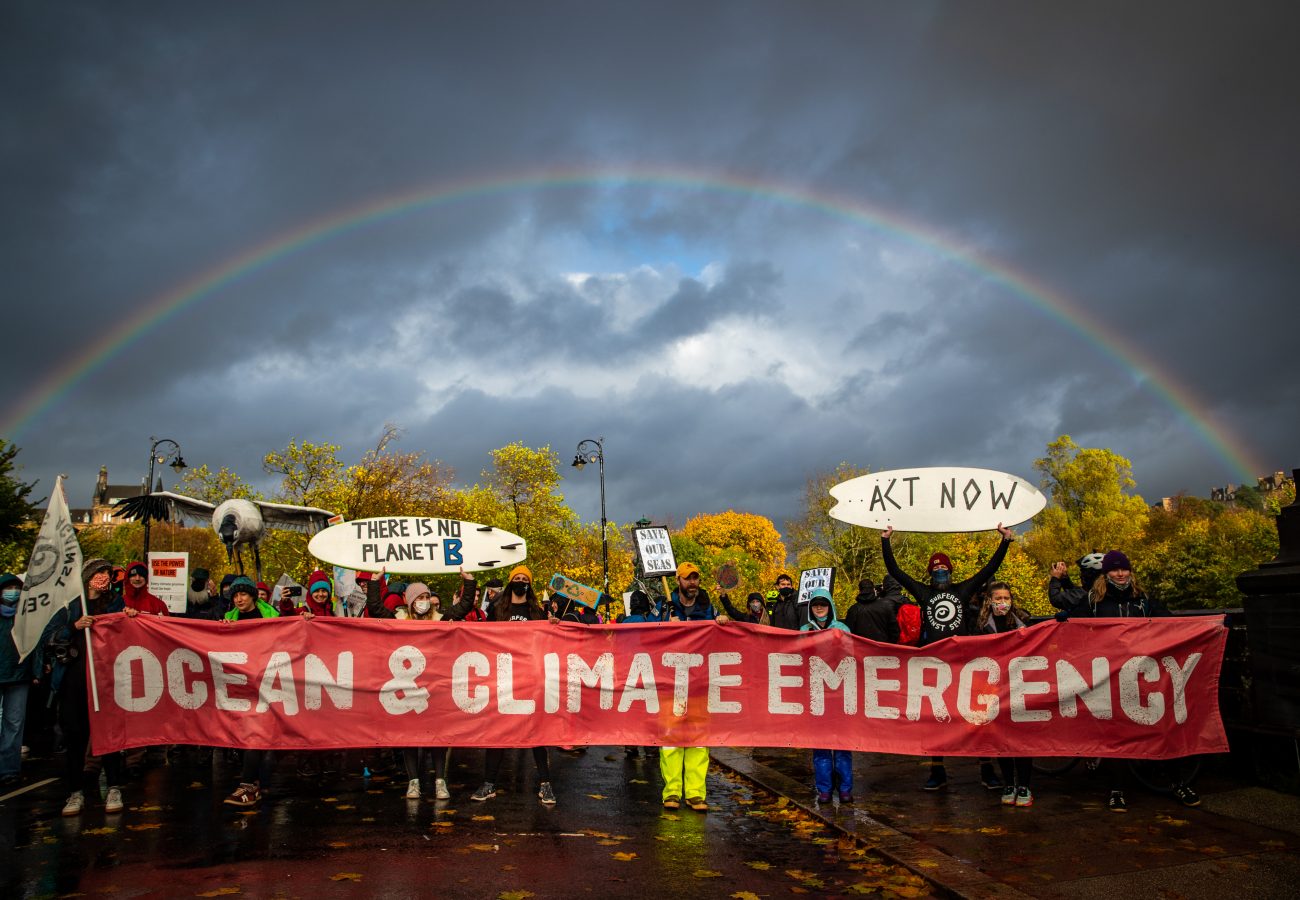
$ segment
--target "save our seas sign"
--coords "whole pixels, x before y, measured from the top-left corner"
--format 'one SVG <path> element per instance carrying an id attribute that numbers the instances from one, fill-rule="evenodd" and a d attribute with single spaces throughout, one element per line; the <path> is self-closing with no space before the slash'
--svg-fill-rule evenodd
<path id="1" fill-rule="evenodd" d="M 1011 526 L 1029 520 L 1046 506 L 1046 497 L 1024 478 L 990 469 L 950 467 L 923 467 L 887 471 L 860 476 L 833 486 L 828 493 L 838 502 L 829 511 L 829 516 L 848 523 L 882 530 L 889 527 L 911 532 L 968 532 L 990 530 L 1000 525 Z"/>
<path id="2" fill-rule="evenodd" d="M 590 626 L 562 623 L 436 623 L 292 618 L 226 623 L 115 614 L 99 618 L 90 633 L 100 709 L 90 715 L 95 754 L 138 746 L 179 743 L 252 748 L 311 749 L 407 746 L 527 747 L 542 745 L 796 746 L 910 754 L 1177 757 L 1228 749 L 1216 703 L 1226 628 L 1217 619 L 1051 621 L 1004 634 L 949 638 L 923 648 L 874 643 L 839 630 L 802 634 L 761 626 L 680 623 Z"/>
<path id="3" fill-rule="evenodd" d="M 375 517 L 344 522 L 319 531 L 309 542 L 307 551 L 317 558 L 347 569 L 366 571 L 382 569 L 390 573 L 444 574 L 516 565 L 526 559 L 526 542 L 518 535 L 492 527 L 468 521 L 423 517 Z"/>

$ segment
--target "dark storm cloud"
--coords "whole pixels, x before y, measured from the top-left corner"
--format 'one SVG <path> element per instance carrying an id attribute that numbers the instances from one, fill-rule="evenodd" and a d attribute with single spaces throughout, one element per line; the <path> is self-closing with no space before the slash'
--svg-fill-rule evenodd
<path id="1" fill-rule="evenodd" d="M 1243 435 L 1269 469 L 1295 463 L 1300 375 L 1289 365 L 1300 232 L 1293 6 L 778 3 L 548 5 L 265 4 L 258 7 L 17 3 L 0 12 L 0 77 L 8 90 L 0 116 L 0 258 L 11 317 L 7 394 L 25 398 L 59 360 L 81 359 L 106 328 L 225 261 L 349 209 L 506 173 L 647 165 L 788 185 L 911 217 L 1038 279 L 1191 393 L 1220 427 Z M 149 432 L 182 438 L 188 457 L 256 476 L 262 454 L 296 436 L 335 441 L 359 455 L 391 420 L 409 428 L 404 444 L 445 458 L 472 481 L 490 448 L 513 439 L 565 448 L 584 435 L 605 434 L 619 518 L 676 517 L 732 506 L 788 517 L 808 472 L 845 460 L 867 465 L 984 464 L 1022 473 L 1061 430 L 1130 455 L 1145 494 L 1200 493 L 1237 475 L 1138 373 L 974 269 L 840 217 L 746 193 L 637 182 L 486 193 L 356 224 L 246 272 L 130 343 L 18 436 L 30 473 L 74 475 L 74 506 L 104 462 L 117 482 L 141 467 Z M 564 483 L 592 519 L 594 477 Z"/>

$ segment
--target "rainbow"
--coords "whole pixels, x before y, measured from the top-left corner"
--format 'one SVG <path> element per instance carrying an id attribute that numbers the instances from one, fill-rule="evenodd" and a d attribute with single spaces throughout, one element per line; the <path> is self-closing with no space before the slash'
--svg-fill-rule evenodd
<path id="1" fill-rule="evenodd" d="M 1267 468 L 1239 438 L 1215 422 L 1203 402 L 1124 335 L 1101 324 L 1076 302 L 1033 277 L 944 232 L 889 210 L 796 187 L 733 174 L 624 166 L 616 168 L 549 169 L 426 185 L 379 198 L 300 225 L 215 266 L 147 301 L 75 356 L 67 358 L 0 416 L 0 433 L 14 440 L 83 381 L 140 337 L 240 279 L 246 278 L 301 250 L 371 224 L 420 210 L 525 190 L 646 186 L 739 195 L 809 209 L 872 229 L 940 253 L 1022 299 L 1123 367 L 1181 418 L 1207 447 L 1226 464 L 1235 478 L 1248 483 Z"/>

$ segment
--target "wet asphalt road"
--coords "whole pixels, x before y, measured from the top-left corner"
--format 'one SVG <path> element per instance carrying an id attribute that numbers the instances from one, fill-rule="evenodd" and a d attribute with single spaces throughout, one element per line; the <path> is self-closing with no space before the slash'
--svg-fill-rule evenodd
<path id="1" fill-rule="evenodd" d="M 76 819 L 59 816 L 65 793 L 57 781 L 0 803 L 0 882 L 4 897 L 106 896 L 159 897 L 236 895 L 291 897 L 431 896 L 493 898 L 600 896 L 712 897 L 835 896 L 929 897 L 932 887 L 909 872 L 887 863 L 788 803 L 716 768 L 709 775 L 709 814 L 662 809 L 657 760 L 627 760 L 621 748 L 593 748 L 576 758 L 552 750 L 553 779 L 559 802 L 553 809 L 537 802 L 535 774 L 528 751 L 508 753 L 499 797 L 481 805 L 468 799 L 481 780 L 482 752 L 453 751 L 450 802 L 404 800 L 406 779 L 399 766 L 364 779 L 358 754 L 312 754 L 309 763 L 326 768 L 325 774 L 300 775 L 297 755 L 281 757 L 270 795 L 256 810 L 240 810 L 220 803 L 236 781 L 237 767 L 219 751 L 211 763 L 185 753 L 171 765 L 156 765 L 125 790 L 126 812 L 108 816 L 97 801 Z M 57 774 L 53 759 L 28 764 L 29 782 Z"/>

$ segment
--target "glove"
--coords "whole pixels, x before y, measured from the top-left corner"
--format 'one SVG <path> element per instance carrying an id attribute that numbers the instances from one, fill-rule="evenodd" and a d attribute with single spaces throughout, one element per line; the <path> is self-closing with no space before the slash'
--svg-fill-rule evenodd
<path id="1" fill-rule="evenodd" d="M 1057 622 L 1066 622 L 1069 618 L 1069 612 L 1066 610 L 1059 610 L 1054 617 Z"/>

